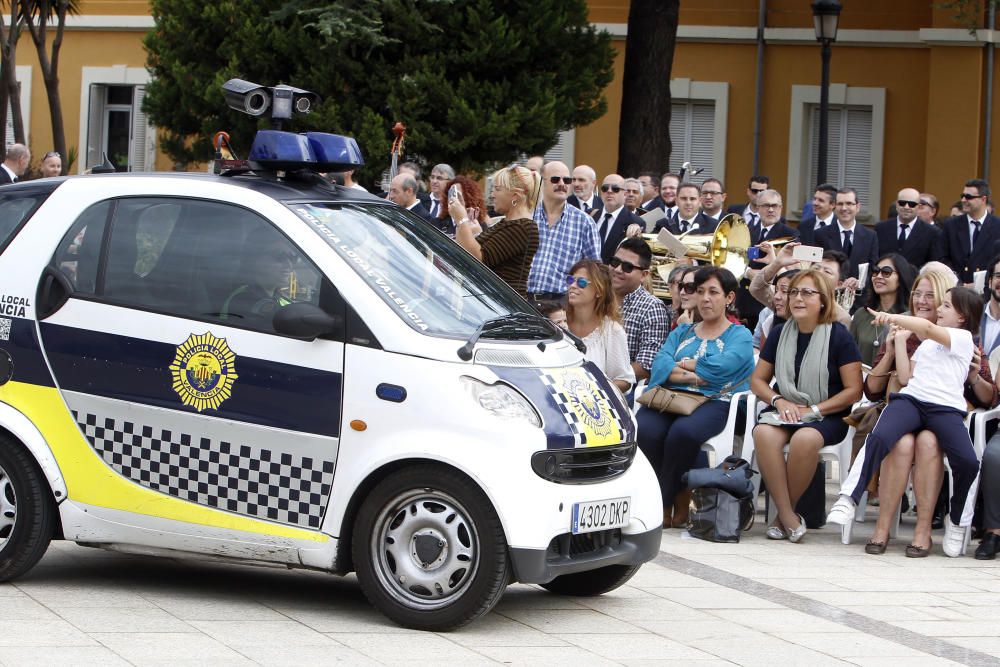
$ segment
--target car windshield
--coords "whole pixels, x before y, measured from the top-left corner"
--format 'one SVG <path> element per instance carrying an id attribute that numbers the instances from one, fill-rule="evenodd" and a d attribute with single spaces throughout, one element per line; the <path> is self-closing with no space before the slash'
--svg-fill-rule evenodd
<path id="1" fill-rule="evenodd" d="M 485 321 L 516 312 L 534 312 L 516 292 L 452 240 L 398 207 L 376 204 L 290 203 L 289 207 L 328 243 L 404 321 L 417 330 L 430 335 L 461 338 L 468 337 Z"/>

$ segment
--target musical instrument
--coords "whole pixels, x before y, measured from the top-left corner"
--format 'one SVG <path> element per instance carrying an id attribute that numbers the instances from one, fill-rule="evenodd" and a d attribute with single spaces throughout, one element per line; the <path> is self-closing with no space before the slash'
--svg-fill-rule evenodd
<path id="1" fill-rule="evenodd" d="M 704 171 L 704 168 L 695 168 L 690 161 L 687 161 L 682 164 L 679 174 L 679 182 L 684 183 L 686 175 L 695 176 Z"/>
<path id="2" fill-rule="evenodd" d="M 708 234 L 696 234 L 686 233 L 676 238 L 686 246 L 686 252 L 682 257 L 678 257 L 660 243 L 655 234 L 644 234 L 643 237 L 653 252 L 651 267 L 651 292 L 660 299 L 670 299 L 670 294 L 668 281 L 670 272 L 685 258 L 709 265 L 726 268 L 738 279 L 744 274 L 748 265 L 747 251 L 751 244 L 751 232 L 746 222 L 739 214 L 728 214 L 721 219 L 714 233 Z"/>
<path id="3" fill-rule="evenodd" d="M 397 121 L 394 125 L 392 129 L 395 136 L 391 149 L 391 160 L 389 172 L 390 182 L 398 173 L 398 162 L 403 153 L 406 132 L 407 128 L 402 122 Z"/>

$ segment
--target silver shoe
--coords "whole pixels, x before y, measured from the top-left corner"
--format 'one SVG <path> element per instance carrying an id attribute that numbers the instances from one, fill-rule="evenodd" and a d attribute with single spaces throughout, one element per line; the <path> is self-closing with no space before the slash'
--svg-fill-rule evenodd
<path id="1" fill-rule="evenodd" d="M 788 538 L 790 542 L 797 543 L 803 538 L 807 531 L 806 525 L 803 516 L 798 514 L 798 518 L 801 524 L 796 529 L 789 531 Z"/>
<path id="2" fill-rule="evenodd" d="M 776 526 L 769 526 L 766 531 L 766 535 L 767 539 L 776 540 L 783 540 L 789 538 L 787 533 L 782 527 L 774 525 Z"/>

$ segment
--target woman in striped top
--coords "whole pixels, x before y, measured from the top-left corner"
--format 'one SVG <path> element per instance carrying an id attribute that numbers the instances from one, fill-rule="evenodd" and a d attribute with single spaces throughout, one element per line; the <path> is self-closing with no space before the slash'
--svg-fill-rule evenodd
<path id="1" fill-rule="evenodd" d="M 519 165 L 499 170 L 493 176 L 494 209 L 505 218 L 476 237 L 470 218 L 475 217 L 479 211 L 470 211 L 465 208 L 461 193 L 449 198 L 449 212 L 453 220 L 458 220 L 456 231 L 456 240 L 459 244 L 496 273 L 506 282 L 523 296 L 527 296 L 527 280 L 539 240 L 538 229 L 533 217 L 540 186 L 540 175 Z"/>

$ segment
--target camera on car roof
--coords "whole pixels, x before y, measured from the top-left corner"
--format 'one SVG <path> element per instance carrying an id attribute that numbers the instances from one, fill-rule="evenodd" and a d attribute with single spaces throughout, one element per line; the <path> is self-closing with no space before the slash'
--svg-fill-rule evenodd
<path id="1" fill-rule="evenodd" d="M 285 85 L 281 85 L 270 87 L 235 78 L 224 83 L 223 88 L 225 99 L 229 107 L 252 116 L 261 116 L 271 110 L 271 118 L 277 120 L 291 119 L 294 113 L 308 113 L 319 100 L 319 96 L 311 91 Z"/>

